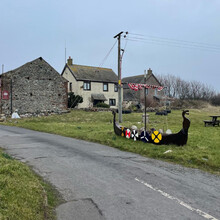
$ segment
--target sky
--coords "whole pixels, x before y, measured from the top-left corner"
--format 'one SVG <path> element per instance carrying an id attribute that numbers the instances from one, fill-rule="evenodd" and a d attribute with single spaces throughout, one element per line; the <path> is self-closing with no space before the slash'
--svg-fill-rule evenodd
<path id="1" fill-rule="evenodd" d="M 214 0 L 131 0 L 82 0 L 78 1 L 74 0 L 0 0 L 0 64 L 4 66 L 4 72 L 14 69 L 41 56 L 61 74 L 65 64 L 65 46 L 66 48 L 66 57 L 72 56 L 74 64 L 111 68 L 117 75 L 117 62 L 118 58 L 117 43 L 113 37 L 121 31 L 128 32 L 125 39 L 122 35 L 121 46 L 124 50 L 122 62 L 122 78 L 125 77 L 143 74 L 145 70 L 151 68 L 154 74 L 164 75 L 171 74 L 188 81 L 199 81 L 213 88 L 216 92 L 220 92 L 220 12 L 220 0 Z"/>

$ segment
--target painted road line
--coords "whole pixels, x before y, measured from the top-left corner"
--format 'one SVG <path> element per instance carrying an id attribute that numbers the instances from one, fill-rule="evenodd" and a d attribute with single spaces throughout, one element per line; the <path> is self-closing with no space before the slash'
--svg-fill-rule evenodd
<path id="1" fill-rule="evenodd" d="M 138 179 L 139 178 L 135 178 L 135 180 L 143 184 L 147 187 L 159 193 L 165 197 L 167 198 L 175 201 L 182 206 L 183 206 L 191 211 L 196 213 L 205 218 L 211 220 L 218 220 L 218 219 L 198 209 L 194 208 L 177 198 L 172 196 L 165 192 L 164 192 L 161 190 L 157 188 L 156 188 L 149 184 L 143 181 Z"/>

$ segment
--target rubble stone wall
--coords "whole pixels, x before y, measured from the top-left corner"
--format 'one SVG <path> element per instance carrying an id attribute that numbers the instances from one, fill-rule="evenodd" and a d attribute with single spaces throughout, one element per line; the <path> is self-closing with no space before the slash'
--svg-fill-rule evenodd
<path id="1" fill-rule="evenodd" d="M 2 90 L 8 90 L 10 94 L 11 86 L 11 79 L 12 81 L 12 111 L 18 110 L 18 114 L 35 113 L 37 114 L 41 112 L 61 112 L 67 109 L 67 81 L 62 78 L 52 67 L 41 58 L 38 59 L 23 66 L 15 70 L 6 73 L 1 76 L 2 86 Z M 11 93 L 8 100 L 1 100 L 1 113 L 2 113 L 7 115 L 11 113 Z"/>

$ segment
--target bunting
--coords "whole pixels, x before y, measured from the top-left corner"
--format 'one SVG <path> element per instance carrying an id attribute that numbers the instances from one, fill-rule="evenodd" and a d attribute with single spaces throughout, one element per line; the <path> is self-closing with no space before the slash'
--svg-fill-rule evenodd
<path id="1" fill-rule="evenodd" d="M 156 90 L 160 91 L 165 87 L 161 86 L 153 85 L 143 84 L 129 83 L 128 84 L 129 88 L 136 91 L 141 90 L 144 88 L 151 89 L 158 89 Z"/>

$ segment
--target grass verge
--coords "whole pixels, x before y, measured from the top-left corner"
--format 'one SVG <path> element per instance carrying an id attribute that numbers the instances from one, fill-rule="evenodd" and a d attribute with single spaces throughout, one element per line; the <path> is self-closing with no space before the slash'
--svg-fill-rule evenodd
<path id="1" fill-rule="evenodd" d="M 28 220 L 36 220 L 55 219 L 54 209 L 58 202 L 57 195 L 54 189 L 49 184 L 44 181 L 39 177 L 26 165 L 14 159 L 0 149 L 0 219 L 3 220 Z"/>
<path id="2" fill-rule="evenodd" d="M 202 120 L 209 119 L 209 115 L 220 114 L 220 108 L 205 108 L 207 109 L 194 110 L 190 110 L 190 115 L 191 125 L 189 131 L 189 136 L 187 146 L 179 147 L 172 145 L 167 146 L 165 145 L 158 146 L 151 144 L 146 144 L 139 141 L 135 142 L 122 137 L 116 136 L 114 133 L 112 121 L 112 116 L 111 112 L 87 112 L 79 110 L 73 110 L 71 113 L 62 115 L 56 115 L 45 117 L 16 120 L 8 120 L 7 125 L 17 126 L 34 130 L 57 134 L 70 137 L 86 140 L 103 144 L 117 148 L 121 150 L 133 152 L 148 157 L 160 159 L 190 167 L 201 169 L 218 174 L 220 174 L 220 127 L 204 127 L 204 122 Z M 166 116 L 159 116 L 154 113 L 150 113 L 150 122 L 147 126 L 148 129 L 152 127 L 156 129 L 162 128 L 165 131 L 168 127 L 174 133 L 178 132 L 182 127 L 182 120 L 181 111 L 177 110 Z M 142 113 L 133 113 L 131 114 L 123 115 L 123 125 L 129 127 L 132 125 L 136 125 L 139 129 L 145 125 L 141 122 L 142 118 Z M 164 154 L 167 150 L 173 150 L 170 153 Z"/>

